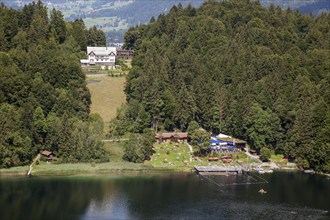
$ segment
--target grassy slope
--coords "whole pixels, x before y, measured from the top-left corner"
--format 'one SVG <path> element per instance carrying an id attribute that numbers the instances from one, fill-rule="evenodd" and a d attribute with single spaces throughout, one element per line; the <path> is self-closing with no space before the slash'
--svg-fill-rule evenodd
<path id="1" fill-rule="evenodd" d="M 152 156 L 150 161 L 146 161 L 145 164 L 149 164 L 155 167 L 173 167 L 171 168 L 177 167 L 181 168 L 185 167 L 187 169 L 191 169 L 193 165 L 207 166 L 208 165 L 218 165 L 222 166 L 231 165 L 238 165 L 235 163 L 229 164 L 225 164 L 220 161 L 216 162 L 211 162 L 207 161 L 208 157 L 204 157 L 200 158 L 200 161 L 196 161 L 194 158 L 191 163 L 190 160 L 190 152 L 188 146 L 185 144 L 170 144 L 165 143 L 161 144 L 155 144 L 154 147 L 155 152 Z M 183 162 L 186 161 L 186 163 Z"/>
<path id="2" fill-rule="evenodd" d="M 107 25 L 105 24 L 113 25 L 116 19 L 116 17 L 100 17 L 96 18 L 86 18 L 84 19 L 85 25 L 87 28 L 92 27 L 95 25 Z"/>
<path id="3" fill-rule="evenodd" d="M 87 77 L 87 81 L 90 80 L 100 80 L 100 82 L 94 83 L 88 83 L 88 87 L 91 93 L 92 102 L 91 109 L 91 113 L 99 113 L 105 122 L 108 122 L 115 117 L 118 106 L 119 107 L 124 103 L 126 98 L 123 89 L 124 91 L 125 77 L 117 77 L 99 76 L 97 77 Z"/>

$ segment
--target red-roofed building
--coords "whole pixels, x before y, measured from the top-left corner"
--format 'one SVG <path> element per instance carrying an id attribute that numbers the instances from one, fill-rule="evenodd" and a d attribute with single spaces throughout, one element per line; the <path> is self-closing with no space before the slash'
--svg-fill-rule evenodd
<path id="1" fill-rule="evenodd" d="M 45 150 L 40 154 L 42 155 L 49 161 L 51 161 L 55 156 L 53 153 L 47 150 Z"/>
<path id="2" fill-rule="evenodd" d="M 188 142 L 188 133 L 186 132 L 165 132 L 163 133 L 158 133 L 155 138 L 156 138 L 159 143 L 165 142 L 169 143 L 170 142 L 180 142 L 178 143 Z"/>

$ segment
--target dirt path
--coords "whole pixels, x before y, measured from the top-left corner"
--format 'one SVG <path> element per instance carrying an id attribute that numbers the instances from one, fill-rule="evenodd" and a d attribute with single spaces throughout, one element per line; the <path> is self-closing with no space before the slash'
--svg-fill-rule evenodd
<path id="1" fill-rule="evenodd" d="M 192 158 L 193 152 L 192 146 L 188 143 L 186 143 L 189 148 L 190 152 L 190 164 L 192 162 Z"/>
<path id="2" fill-rule="evenodd" d="M 102 77 L 106 76 L 107 78 L 108 74 L 102 74 L 104 73 L 100 74 L 86 74 L 86 77 Z"/>
<path id="3" fill-rule="evenodd" d="M 36 161 L 38 161 L 40 159 L 41 155 L 39 153 L 33 160 L 32 164 L 30 166 L 29 170 L 27 174 L 27 176 L 30 176 L 34 165 L 35 165 Z"/>
<path id="4" fill-rule="evenodd" d="M 253 159 L 259 160 L 259 156 L 253 155 L 249 152 L 249 149 L 247 145 L 244 152 L 248 157 L 249 157 Z"/>

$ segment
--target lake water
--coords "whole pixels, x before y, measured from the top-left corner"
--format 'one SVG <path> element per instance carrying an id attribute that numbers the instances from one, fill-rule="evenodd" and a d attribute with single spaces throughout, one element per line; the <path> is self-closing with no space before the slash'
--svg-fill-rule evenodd
<path id="1" fill-rule="evenodd" d="M 24 178 L 20 177 L 0 177 L 0 219 L 94 219 L 241 219 L 330 219 L 330 180 L 324 176 L 285 172 L 276 172 L 262 175 L 263 180 L 255 174 L 249 177 L 245 176 L 221 176 L 205 177 L 194 174 L 139 175 L 135 176 L 106 175 L 92 176 L 45 177 Z M 257 193 L 260 188 L 266 189 L 267 194 Z M 269 183 L 262 184 L 251 184 L 265 180 Z"/>

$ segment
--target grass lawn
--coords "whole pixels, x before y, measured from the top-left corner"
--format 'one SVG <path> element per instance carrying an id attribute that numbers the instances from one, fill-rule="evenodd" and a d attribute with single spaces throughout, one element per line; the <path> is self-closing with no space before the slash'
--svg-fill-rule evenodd
<path id="1" fill-rule="evenodd" d="M 288 162 L 288 160 L 283 159 L 284 155 L 280 154 L 275 154 L 277 155 L 272 154 L 270 160 L 271 161 L 282 167 L 282 166 L 286 166 Z"/>
<path id="2" fill-rule="evenodd" d="M 95 78 L 95 82 L 89 83 L 87 85 L 91 93 L 92 104 L 91 105 L 91 113 L 99 113 L 103 119 L 106 123 L 115 117 L 117 109 L 126 101 L 126 97 L 124 91 L 125 77 L 116 77 L 100 76 Z M 86 80 L 90 80 L 88 76 Z"/>
<path id="3" fill-rule="evenodd" d="M 15 175 L 21 175 L 21 174 L 25 175 L 29 169 L 29 166 L 21 166 L 17 167 L 13 167 L 6 169 L 2 168 L 1 170 L 0 168 L 0 177 L 3 174 L 8 175 L 6 174 Z"/>
<path id="4" fill-rule="evenodd" d="M 97 163 L 77 163 L 71 164 L 73 163 L 63 164 L 53 164 L 44 162 L 40 162 L 40 164 L 34 167 L 32 171 L 32 175 L 53 175 L 70 174 L 93 173 L 112 172 L 133 171 L 146 170 L 151 169 L 143 164 L 139 164 L 124 162 L 119 162 Z"/>
<path id="5" fill-rule="evenodd" d="M 273 154 L 272 153 L 270 160 L 275 162 L 280 161 L 283 159 L 284 155 L 280 154 L 275 155 Z"/>
<path id="6" fill-rule="evenodd" d="M 181 144 L 163 143 L 161 144 L 155 144 L 154 147 L 155 152 L 152 156 L 150 161 L 146 161 L 145 164 L 149 164 L 155 167 L 164 167 L 176 169 L 175 168 L 181 169 L 179 168 L 192 169 L 193 165 L 204 166 L 212 165 L 225 166 L 239 166 L 239 164 L 235 161 L 238 160 L 244 163 L 250 163 L 255 162 L 250 158 L 248 159 L 244 153 L 241 153 L 232 155 L 234 161 L 231 163 L 223 163 L 222 160 L 209 162 L 208 159 L 209 156 L 199 157 L 198 161 L 193 158 L 190 163 L 190 152 L 188 146 L 185 144 Z M 219 158 L 225 155 L 218 154 L 217 157 Z"/>
<path id="7" fill-rule="evenodd" d="M 163 143 L 165 144 L 155 144 L 154 147 L 155 152 L 152 156 L 150 161 L 146 161 L 145 164 L 150 164 L 156 167 L 168 167 L 181 166 L 185 166 L 187 165 L 183 162 L 185 161 L 189 164 L 190 158 L 190 154 L 188 146 L 185 144 L 177 144 L 167 143 L 169 144 Z"/>

